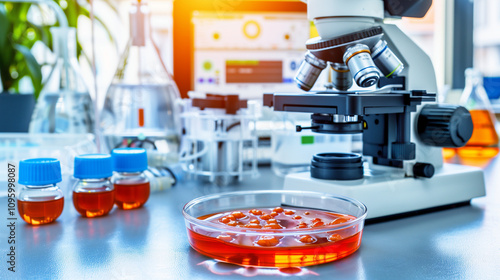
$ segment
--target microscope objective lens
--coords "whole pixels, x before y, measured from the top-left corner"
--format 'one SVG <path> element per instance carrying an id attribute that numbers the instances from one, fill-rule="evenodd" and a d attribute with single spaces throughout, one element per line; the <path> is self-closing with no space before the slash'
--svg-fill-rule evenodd
<path id="1" fill-rule="evenodd" d="M 338 90 L 345 91 L 349 89 L 353 84 L 353 78 L 350 72 L 348 67 L 345 64 L 341 63 L 332 63 L 331 66 L 333 71 L 331 71 L 332 75 L 332 83 L 334 87 Z"/>
<path id="2" fill-rule="evenodd" d="M 295 80 L 299 88 L 305 91 L 309 91 L 313 87 L 322 71 L 326 68 L 327 64 L 326 62 L 322 60 L 317 58 L 311 53 L 307 51 L 305 58 L 302 63 L 295 77 Z"/>
<path id="3" fill-rule="evenodd" d="M 375 65 L 370 54 L 370 51 L 367 45 L 361 44 L 357 44 L 347 49 L 343 57 L 345 64 L 349 67 L 350 71 L 354 78 L 358 86 L 363 87 L 368 87 L 372 86 L 377 83 L 380 77 L 379 71 Z"/>
<path id="4" fill-rule="evenodd" d="M 398 75 L 404 70 L 404 66 L 400 59 L 398 58 L 388 46 L 386 41 L 380 40 L 372 49 L 372 55 L 371 53 L 372 58 L 376 65 L 385 77 L 389 78 L 389 77 Z"/>

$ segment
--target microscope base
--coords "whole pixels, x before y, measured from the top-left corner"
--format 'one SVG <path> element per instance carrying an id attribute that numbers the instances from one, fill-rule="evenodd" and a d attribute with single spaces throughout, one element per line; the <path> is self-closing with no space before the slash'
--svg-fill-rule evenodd
<path id="1" fill-rule="evenodd" d="M 418 179 L 406 177 L 395 178 L 393 173 L 365 176 L 362 180 L 348 181 L 324 180 L 312 178 L 309 172 L 290 174 L 285 177 L 284 190 L 290 190 L 313 191 L 341 195 L 357 199 L 365 204 L 368 209 L 367 219 L 379 218 L 389 216 L 448 205 L 458 204 L 470 201 L 473 198 L 485 195 L 485 188 L 483 172 L 480 168 L 451 164 L 444 164 L 442 168 L 436 170 L 435 175 L 429 179 Z"/>

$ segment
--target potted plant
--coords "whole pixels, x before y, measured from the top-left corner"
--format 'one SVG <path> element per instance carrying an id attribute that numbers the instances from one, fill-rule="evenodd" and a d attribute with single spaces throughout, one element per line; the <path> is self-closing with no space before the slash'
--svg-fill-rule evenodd
<path id="1" fill-rule="evenodd" d="M 32 6 L 38 4 L 8 2 L 0 1 L 0 132 L 27 132 L 36 100 L 42 89 L 42 67 L 30 50 L 37 42 L 41 42 L 52 49 L 52 43 L 50 31 L 50 25 L 39 25 L 31 21 L 28 16 L 28 12 Z M 77 1 L 70 1 L 54 0 L 57 4 L 62 5 L 70 27 L 77 27 L 79 16 L 91 17 L 88 9 Z M 109 31 L 100 18 L 94 17 L 105 29 L 112 41 L 114 41 Z M 27 84 L 31 94 L 20 94 Z M 107 0 L 106 2 L 115 12 L 116 9 L 111 2 Z M 80 56 L 83 52 L 78 42 L 78 47 L 77 51 Z"/>
<path id="2" fill-rule="evenodd" d="M 0 75 L 2 87 L 0 89 L 0 132 L 26 132 L 28 128 L 37 95 L 39 94 L 42 87 L 42 80 L 41 67 L 33 55 L 30 50 L 36 42 L 43 39 L 43 32 L 41 28 L 31 23 L 27 19 L 27 13 L 31 5 L 28 3 L 11 4 L 10 6 L 0 2 Z M 14 92 L 19 93 L 21 81 L 30 79 L 32 85 L 34 94 L 9 94 Z"/>

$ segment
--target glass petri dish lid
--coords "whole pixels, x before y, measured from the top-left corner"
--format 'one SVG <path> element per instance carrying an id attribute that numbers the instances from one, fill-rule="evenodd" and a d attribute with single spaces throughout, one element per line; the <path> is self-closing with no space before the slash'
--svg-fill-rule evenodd
<path id="1" fill-rule="evenodd" d="M 314 265 L 333 261 L 342 258 L 351 254 L 359 248 L 367 209 L 364 204 L 354 199 L 338 195 L 304 191 L 264 190 L 214 194 L 201 197 L 188 202 L 184 207 L 183 212 L 190 245 L 200 253 L 218 260 L 241 265 L 271 267 L 289 267 Z M 211 216 L 229 214 L 236 210 L 242 212 L 246 218 L 259 218 L 248 212 L 254 209 L 261 209 L 269 212 L 276 207 L 280 207 L 288 211 L 299 213 L 309 212 L 313 214 L 321 214 L 323 218 L 331 216 L 331 220 L 340 217 L 345 218 L 338 223 L 325 220 L 325 224 L 318 227 L 308 226 L 303 228 L 287 227 L 275 229 L 265 228 L 248 228 L 244 226 L 230 226 L 210 218 Z M 278 223 L 286 224 L 292 218 L 283 215 L 274 217 Z M 307 219 L 310 225 L 311 219 Z"/>

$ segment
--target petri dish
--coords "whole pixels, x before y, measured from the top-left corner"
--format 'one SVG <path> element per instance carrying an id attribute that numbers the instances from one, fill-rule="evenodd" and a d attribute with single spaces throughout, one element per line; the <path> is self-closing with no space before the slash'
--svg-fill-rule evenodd
<path id="1" fill-rule="evenodd" d="M 183 209 L 189 242 L 192 248 L 204 255 L 225 262 L 244 266 L 267 267 L 299 267 L 315 265 L 331 262 L 349 256 L 360 247 L 367 209 L 364 204 L 354 199 L 338 195 L 304 191 L 260 190 L 215 194 L 201 197 L 188 202 Z M 275 212 L 276 206 L 283 210 L 279 213 Z"/>

